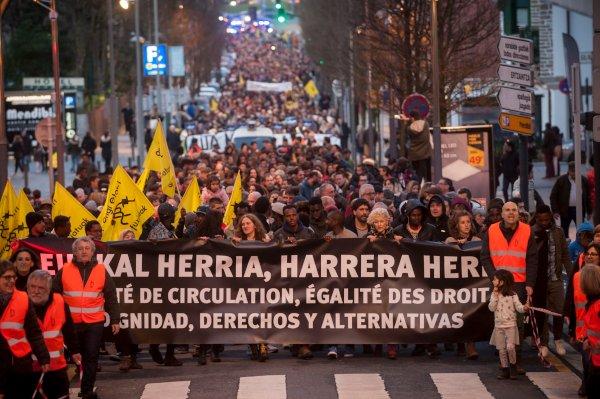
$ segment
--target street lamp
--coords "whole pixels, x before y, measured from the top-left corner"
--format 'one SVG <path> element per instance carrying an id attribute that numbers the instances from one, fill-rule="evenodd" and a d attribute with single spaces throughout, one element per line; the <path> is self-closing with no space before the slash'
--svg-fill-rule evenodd
<path id="1" fill-rule="evenodd" d="M 144 142 L 143 117 L 142 96 L 143 96 L 142 87 L 141 62 L 141 46 L 142 40 L 140 36 L 139 0 L 134 2 L 135 37 L 136 65 L 136 101 L 135 110 L 136 108 L 135 117 L 136 133 L 137 155 L 139 159 L 138 164 L 141 164 L 143 158 L 145 149 Z M 134 0 L 121 0 L 120 4 L 123 9 L 129 9 L 129 2 Z M 123 3 L 127 3 L 124 7 Z"/>

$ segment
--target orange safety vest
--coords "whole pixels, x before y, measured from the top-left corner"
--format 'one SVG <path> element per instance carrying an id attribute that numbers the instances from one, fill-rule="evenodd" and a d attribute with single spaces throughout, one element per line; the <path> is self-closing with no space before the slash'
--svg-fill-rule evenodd
<path id="1" fill-rule="evenodd" d="M 584 317 L 586 332 L 590 346 L 591 363 L 596 367 L 600 367 L 600 300 L 596 300 L 588 309 Z"/>
<path id="2" fill-rule="evenodd" d="M 93 268 L 91 273 L 84 287 L 84 285 L 79 268 L 72 263 L 68 263 L 63 266 L 62 277 L 63 294 L 65 302 L 68 304 L 74 323 L 102 323 L 105 321 L 104 308 L 105 299 L 104 301 L 103 291 L 105 283 L 105 267 L 101 264 L 96 264 Z"/>
<path id="3" fill-rule="evenodd" d="M 66 321 L 66 317 L 64 309 L 64 301 L 61 295 L 54 293 L 52 302 L 46 311 L 43 321 L 38 318 L 38 322 L 42 331 L 45 343 L 50 355 L 50 371 L 56 371 L 65 368 L 67 364 L 64 354 L 64 340 L 62 332 L 62 328 Z M 40 367 L 34 355 L 34 370 L 39 371 Z"/>
<path id="4" fill-rule="evenodd" d="M 526 259 L 527 247 L 531 232 L 530 226 L 520 222 L 509 244 L 500 228 L 500 221 L 491 225 L 489 229 L 488 236 L 490 256 L 495 269 L 504 269 L 509 271 L 513 274 L 514 280 L 517 283 L 526 281 Z"/>
<path id="5" fill-rule="evenodd" d="M 585 306 L 587 301 L 587 297 L 582 291 L 580 287 L 580 270 L 574 274 L 573 279 L 574 307 L 575 305 L 576 324 L 575 335 L 577 340 L 582 340 L 585 336 L 584 315 L 585 317 Z"/>
<path id="6" fill-rule="evenodd" d="M 26 337 L 24 326 L 25 319 L 29 308 L 29 300 L 26 293 L 18 290 L 14 290 L 11 298 L 0 320 L 0 332 L 7 342 L 10 349 L 14 357 L 21 358 L 27 356 L 33 351 Z"/>

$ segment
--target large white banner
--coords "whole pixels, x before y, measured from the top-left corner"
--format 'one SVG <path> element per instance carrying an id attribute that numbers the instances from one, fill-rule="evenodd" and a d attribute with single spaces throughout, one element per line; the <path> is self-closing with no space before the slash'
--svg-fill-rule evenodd
<path id="1" fill-rule="evenodd" d="M 292 90 L 292 83 L 288 81 L 289 82 L 272 83 L 266 82 L 252 81 L 248 80 L 246 83 L 246 91 L 265 92 L 286 92 Z"/>

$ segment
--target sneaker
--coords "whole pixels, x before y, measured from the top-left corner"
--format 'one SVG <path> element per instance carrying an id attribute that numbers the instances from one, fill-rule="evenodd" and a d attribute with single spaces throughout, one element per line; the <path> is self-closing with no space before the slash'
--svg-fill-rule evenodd
<path id="1" fill-rule="evenodd" d="M 331 346 L 328 351 L 327 356 L 329 359 L 336 360 L 338 357 L 337 347 L 335 346 Z"/>
<path id="2" fill-rule="evenodd" d="M 349 347 L 347 346 L 344 351 L 344 358 L 353 358 L 355 355 L 354 349 L 353 347 Z"/>
<path id="3" fill-rule="evenodd" d="M 509 368 L 509 376 L 511 380 L 516 380 L 518 375 L 517 368 L 516 364 L 511 364 Z"/>
<path id="4" fill-rule="evenodd" d="M 313 355 L 308 345 L 304 345 L 302 346 L 301 346 L 298 352 L 298 358 L 305 360 L 308 360 L 313 358 Z"/>
<path id="5" fill-rule="evenodd" d="M 510 368 L 506 367 L 507 368 L 502 367 L 500 372 L 497 376 L 497 378 L 503 380 L 510 379 Z"/>
<path id="6" fill-rule="evenodd" d="M 120 359 L 119 370 L 122 372 L 127 372 L 130 370 L 131 366 L 131 357 L 129 356 L 124 356 Z"/>
<path id="7" fill-rule="evenodd" d="M 150 354 L 153 361 L 158 364 L 164 364 L 164 360 L 162 355 L 158 347 L 151 347 L 149 351 Z"/>
<path id="8" fill-rule="evenodd" d="M 122 359 L 122 353 L 117 353 L 117 354 L 109 356 L 109 360 L 116 362 L 120 362 Z"/>
<path id="9" fill-rule="evenodd" d="M 549 351 L 547 346 L 543 345 L 539 347 L 542 358 L 546 358 L 549 354 Z"/>
<path id="10" fill-rule="evenodd" d="M 269 344 L 267 344 L 268 352 L 271 353 L 277 353 L 279 349 L 278 348 L 277 346 Z"/>
<path id="11" fill-rule="evenodd" d="M 557 354 L 561 356 L 565 356 L 566 354 L 566 350 L 564 346 L 563 341 L 559 339 L 560 340 L 555 340 L 555 345 Z"/>
<path id="12" fill-rule="evenodd" d="M 131 356 L 131 361 L 130 368 L 131 370 L 136 369 L 143 369 L 143 366 L 137 362 L 137 357 L 134 355 Z"/>

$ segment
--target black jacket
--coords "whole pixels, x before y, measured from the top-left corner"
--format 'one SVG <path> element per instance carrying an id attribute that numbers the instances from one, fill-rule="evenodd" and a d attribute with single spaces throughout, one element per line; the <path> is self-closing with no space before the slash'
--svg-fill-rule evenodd
<path id="1" fill-rule="evenodd" d="M 533 230 L 532 230 L 528 241 L 526 255 L 526 285 L 533 288 L 535 285 L 537 277 L 538 255 L 537 249 L 538 249 Z M 488 229 L 481 234 L 482 244 L 480 256 L 480 261 L 482 266 L 486 271 L 491 280 L 495 270 L 495 268 L 492 263 L 490 255 Z M 500 222 L 500 229 L 507 241 L 510 242 L 516 230 L 511 230 L 505 227 L 503 221 Z"/>
<path id="2" fill-rule="evenodd" d="M 553 213 L 557 213 L 565 217 L 568 213 L 571 184 L 567 174 L 560 176 L 555 183 L 550 194 L 550 204 Z M 587 180 L 584 176 L 581 177 L 582 191 L 583 208 L 584 218 L 591 208 L 589 201 L 590 201 Z"/>
<path id="3" fill-rule="evenodd" d="M 104 307 L 105 311 L 110 315 L 110 324 L 115 324 L 120 320 L 120 316 L 115 285 L 111 277 L 105 269 L 105 282 L 103 292 L 105 302 Z M 73 264 L 77 266 L 81 276 L 84 286 L 91 274 L 92 269 L 96 265 L 95 261 L 90 262 L 83 264 L 74 260 L 73 259 Z M 62 275 L 64 269 L 60 269 L 53 281 L 53 291 L 60 294 L 63 294 Z"/>

